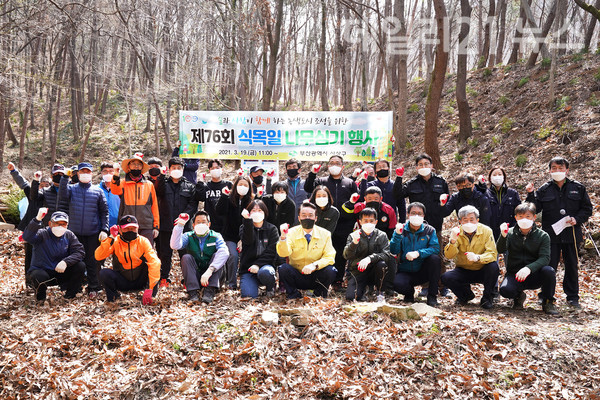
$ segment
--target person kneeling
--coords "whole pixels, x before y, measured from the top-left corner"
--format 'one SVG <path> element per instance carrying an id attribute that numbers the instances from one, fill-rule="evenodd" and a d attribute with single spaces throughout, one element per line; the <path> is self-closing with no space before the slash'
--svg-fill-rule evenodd
<path id="1" fill-rule="evenodd" d="M 289 263 L 282 264 L 279 269 L 280 282 L 285 288 L 288 299 L 300 298 L 301 294 L 298 289 L 307 290 L 313 289 L 315 295 L 326 298 L 328 294 L 329 287 L 336 277 L 337 270 L 334 266 L 336 253 L 333 247 L 330 232 L 325 229 L 315 225 L 316 217 L 316 205 L 305 201 L 299 208 L 299 220 L 301 225 L 290 228 L 285 224 L 280 228 L 281 234 L 280 240 L 277 244 L 277 254 L 282 257 L 289 257 Z"/>
<path id="2" fill-rule="evenodd" d="M 28 276 L 31 281 L 36 292 L 36 299 L 42 303 L 46 298 L 47 286 L 58 285 L 63 290 L 67 289 L 64 295 L 64 299 L 72 299 L 81 291 L 85 268 L 83 261 L 85 255 L 83 246 L 72 232 L 67 229 L 69 219 L 66 213 L 59 211 L 53 213 L 51 217 L 47 228 L 42 228 L 42 221 L 47 213 L 48 208 L 40 208 L 35 218 L 28 224 L 23 233 L 23 239 L 33 246 L 31 266 L 28 271 Z"/>
<path id="3" fill-rule="evenodd" d="M 439 255 L 440 248 L 435 228 L 425 223 L 424 218 L 426 211 L 425 206 L 421 203 L 415 202 L 408 205 L 408 221 L 405 225 L 399 224 L 397 225 L 390 244 L 392 254 L 398 254 L 398 267 L 394 282 L 394 290 L 403 295 L 406 302 L 415 302 L 414 296 L 415 286 L 425 283 L 429 284 L 427 294 L 427 304 L 434 307 L 438 306 L 437 297 L 441 268 L 441 259 Z"/>
<path id="4" fill-rule="evenodd" d="M 377 295 L 381 294 L 387 272 L 395 267 L 395 261 L 390 252 L 390 245 L 386 233 L 376 228 L 377 218 L 377 210 L 368 207 L 361 210 L 358 215 L 358 221 L 361 228 L 351 233 L 348 237 L 343 255 L 349 262 L 349 272 L 348 285 L 345 298 L 349 301 L 355 300 L 362 301 L 367 286 L 375 285 Z"/>
<path id="5" fill-rule="evenodd" d="M 135 216 L 125 215 L 119 221 L 119 225 L 111 227 L 109 237 L 103 240 L 95 252 L 95 259 L 101 262 L 113 254 L 113 265 L 112 269 L 105 268 L 100 270 L 99 279 L 105 289 L 108 303 L 120 298 L 120 291 L 131 291 L 144 289 L 142 301 L 144 305 L 151 304 L 157 292 L 161 266 L 160 261 L 150 241 L 145 237 L 138 234 L 139 225 Z"/>
<path id="6" fill-rule="evenodd" d="M 500 293 L 504 298 L 514 299 L 513 308 L 521 310 L 526 299 L 524 289 L 537 289 L 541 287 L 542 309 L 548 314 L 554 315 L 558 314 L 554 301 L 556 278 L 554 269 L 549 265 L 550 259 L 550 238 L 547 233 L 535 225 L 536 209 L 534 203 L 523 203 L 515 208 L 515 218 L 518 226 L 509 229 L 506 223 L 502 224 L 500 228 L 501 234 L 497 242 L 498 252 L 507 253 L 505 261 L 506 269 L 506 275 L 500 287 Z"/>
<path id="7" fill-rule="evenodd" d="M 189 296 L 189 300 L 193 302 L 200 301 L 199 292 L 203 286 L 202 303 L 211 304 L 218 290 L 224 265 L 230 255 L 225 242 L 220 234 L 210 229 L 210 215 L 204 211 L 197 211 L 193 218 L 193 230 L 183 234 L 183 229 L 189 218 L 188 214 L 181 214 L 177 220 L 171 237 L 170 244 L 173 250 L 185 249 L 188 253 L 181 257 L 181 267 L 184 279 L 184 283 Z"/>
<path id="8" fill-rule="evenodd" d="M 455 258 L 456 268 L 443 274 L 441 278 L 442 283 L 450 289 L 457 297 L 458 304 L 465 305 L 475 297 L 470 287 L 471 283 L 481 283 L 485 286 L 480 304 L 483 309 L 493 309 L 493 289 L 497 284 L 499 273 L 499 267 L 497 261 L 497 251 L 491 228 L 479 223 L 479 211 L 474 206 L 463 206 L 458 213 L 458 218 L 462 228 L 455 227 L 451 229 L 450 242 L 444 247 L 444 256 L 450 259 Z"/>

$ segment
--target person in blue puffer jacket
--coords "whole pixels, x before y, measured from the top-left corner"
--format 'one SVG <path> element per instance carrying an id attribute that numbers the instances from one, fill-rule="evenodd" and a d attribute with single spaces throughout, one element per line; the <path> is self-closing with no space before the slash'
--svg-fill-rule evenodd
<path id="1" fill-rule="evenodd" d="M 108 221 L 109 217 L 108 205 L 102 189 L 95 185 L 91 185 L 93 166 L 87 162 L 83 162 L 78 165 L 78 183 L 68 186 L 68 177 L 64 176 L 60 181 L 59 198 L 65 197 L 69 199 L 69 213 L 71 230 L 82 244 L 85 250 L 85 260 L 88 285 L 87 290 L 90 298 L 95 298 L 101 289 L 98 277 L 99 264 L 96 260 L 94 254 L 100 242 L 108 237 L 109 229 Z"/>
<path id="2" fill-rule="evenodd" d="M 394 290 L 403 295 L 406 302 L 414 302 L 414 286 L 429 282 L 429 287 L 427 298 L 427 304 L 431 306 L 437 306 L 438 283 L 441 271 L 441 259 L 439 255 L 440 248 L 435 228 L 424 222 L 424 218 L 426 210 L 424 204 L 417 202 L 413 202 L 407 208 L 408 220 L 404 225 L 398 223 L 390 243 L 391 254 L 398 254 L 397 272 L 394 281 Z"/>
<path id="3" fill-rule="evenodd" d="M 120 207 L 120 197 L 111 193 L 110 189 L 110 185 L 112 180 L 114 171 L 113 164 L 105 162 L 101 163 L 101 169 L 102 181 L 98 185 L 103 191 L 107 202 L 109 213 L 109 226 L 117 225 L 118 221 L 118 215 Z"/>

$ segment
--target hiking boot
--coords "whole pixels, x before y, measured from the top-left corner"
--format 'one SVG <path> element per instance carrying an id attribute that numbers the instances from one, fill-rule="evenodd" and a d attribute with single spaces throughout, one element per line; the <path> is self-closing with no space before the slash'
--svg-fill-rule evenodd
<path id="1" fill-rule="evenodd" d="M 460 305 L 463 306 L 468 305 L 469 301 L 473 299 L 474 299 L 475 296 L 472 292 L 467 298 L 463 299 L 457 297 L 456 301 L 455 302 L 456 305 Z"/>
<path id="2" fill-rule="evenodd" d="M 217 289 L 217 288 L 208 286 L 204 290 L 204 292 L 202 298 L 202 302 L 208 304 L 212 303 L 214 299 Z"/>
<path id="3" fill-rule="evenodd" d="M 169 285 L 169 281 L 166 279 L 161 279 L 159 285 L 160 288 L 167 288 Z"/>
<path id="4" fill-rule="evenodd" d="M 491 309 L 494 307 L 493 302 L 493 300 L 488 298 L 482 298 L 480 302 L 480 306 L 484 309 Z"/>
<path id="5" fill-rule="evenodd" d="M 552 300 L 544 300 L 542 307 L 544 312 L 549 315 L 558 315 L 559 313 L 555 305 Z"/>
<path id="6" fill-rule="evenodd" d="M 520 292 L 519 294 L 514 300 L 512 308 L 518 310 L 522 310 L 524 307 L 524 301 L 525 303 L 527 297 L 525 293 L 524 292 Z"/>
<path id="7" fill-rule="evenodd" d="M 439 290 L 439 294 L 443 297 L 450 297 L 450 292 L 448 288 L 444 287 Z"/>
<path id="8" fill-rule="evenodd" d="M 418 293 L 418 297 L 427 297 L 428 295 L 428 288 L 422 288 L 422 290 Z"/>
<path id="9" fill-rule="evenodd" d="M 415 302 L 415 298 L 414 295 L 404 295 L 404 297 L 403 301 L 409 303 L 413 303 Z"/>
<path id="10" fill-rule="evenodd" d="M 438 307 L 439 305 L 439 304 L 436 297 L 430 296 L 428 296 L 426 304 L 432 307 Z"/>
<path id="11" fill-rule="evenodd" d="M 572 308 L 577 309 L 581 309 L 581 307 L 578 300 L 567 300 L 567 304 Z"/>
<path id="12" fill-rule="evenodd" d="M 200 300 L 198 292 L 198 290 L 192 290 L 188 292 L 188 300 L 191 302 L 199 302 Z"/>

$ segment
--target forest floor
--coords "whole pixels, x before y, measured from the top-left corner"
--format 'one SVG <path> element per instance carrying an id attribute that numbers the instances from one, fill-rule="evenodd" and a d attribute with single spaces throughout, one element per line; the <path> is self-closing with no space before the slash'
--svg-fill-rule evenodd
<path id="1" fill-rule="evenodd" d="M 327 300 L 307 298 L 289 303 L 280 295 L 273 300 L 241 301 L 238 292 L 220 292 L 212 306 L 192 305 L 185 301 L 177 260 L 173 267 L 175 284 L 160 292 L 154 305 L 142 307 L 140 293 L 127 294 L 116 307 L 81 295 L 73 301 L 64 301 L 57 290 L 49 290 L 49 302 L 36 306 L 32 292 L 25 288 L 23 276 L 23 251 L 16 232 L 0 232 L 0 398 L 138 399 L 155 398 L 345 399 L 382 398 L 407 399 L 469 398 L 482 399 L 600 399 L 600 260 L 592 246 L 582 251 L 580 277 L 582 310 L 568 309 L 562 289 L 562 266 L 558 272 L 557 299 L 560 316 L 546 316 L 537 304 L 535 291 L 529 292 L 525 311 L 512 311 L 510 301 L 501 298 L 493 311 L 484 311 L 475 303 L 466 307 L 454 306 L 454 298 L 439 298 L 444 315 L 396 323 L 385 314 L 348 312 L 341 293 Z M 440 146 L 444 170 L 440 171 L 449 181 L 463 168 L 484 176 L 493 164 L 506 167 L 509 185 L 517 188 L 524 198 L 524 186 L 531 180 L 538 186 L 547 180 L 547 161 L 556 154 L 571 159 L 570 176 L 586 184 L 595 210 L 588 226 L 597 240 L 600 227 L 600 156 L 600 55 L 564 57 L 558 67 L 557 84 L 558 103 L 548 108 L 548 71 L 540 66 L 527 70 L 522 64 L 472 71 L 467 84 L 475 129 L 472 138 L 463 146 L 456 143 L 457 116 L 453 77 L 446 82 L 440 114 Z M 151 154 L 152 133 L 141 134 L 133 122 L 134 136 L 127 135 L 120 115 L 114 114 L 115 124 L 102 123 L 90 142 L 90 160 L 96 163 L 105 158 L 121 159 L 128 151 L 127 137 L 133 140 L 131 148 Z M 406 166 L 406 176 L 414 176 L 414 156 L 423 150 L 422 136 L 425 102 L 423 81 L 410 84 L 409 148 L 396 154 L 395 162 Z M 277 325 L 262 325 L 261 313 L 286 308 L 308 308 L 313 311 L 308 326 L 299 329 L 284 318 Z M 36 168 L 41 140 L 32 134 L 24 172 L 29 177 Z M 59 155 L 65 164 L 75 163 L 74 150 L 68 144 L 68 137 L 63 135 Z M 388 109 L 383 98 L 374 102 L 373 110 Z M 17 159 L 16 149 L 7 149 L 6 160 Z M 9 182 L 8 174 L 1 174 L 0 187 Z M 398 297 L 386 299 L 387 303 L 403 305 Z"/>

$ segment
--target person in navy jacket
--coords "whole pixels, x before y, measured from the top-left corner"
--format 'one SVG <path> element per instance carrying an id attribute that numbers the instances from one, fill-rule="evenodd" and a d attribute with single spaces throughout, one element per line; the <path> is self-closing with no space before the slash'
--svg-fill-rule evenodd
<path id="1" fill-rule="evenodd" d="M 489 188 L 484 187 L 483 192 L 488 199 L 490 207 L 490 223 L 489 227 L 493 230 L 494 240 L 498 240 L 500 236 L 500 224 L 507 223 L 510 227 L 514 227 L 516 223 L 514 212 L 515 208 L 522 203 L 519 194 L 516 190 L 507 186 L 507 180 L 506 173 L 502 167 L 495 167 L 490 170 L 488 177 L 490 184 Z"/>
<path id="2" fill-rule="evenodd" d="M 28 274 L 36 292 L 36 299 L 43 302 L 46 298 L 47 286 L 58 285 L 65 291 L 64 298 L 69 299 L 73 298 L 81 291 L 85 267 L 83 262 L 84 254 L 84 248 L 75 235 L 67 229 L 69 221 L 67 214 L 59 211 L 52 214 L 47 228 L 42 228 L 42 221 L 49 209 L 42 207 L 28 225 L 23 233 L 23 239 L 33 246 L 32 262 Z"/>

